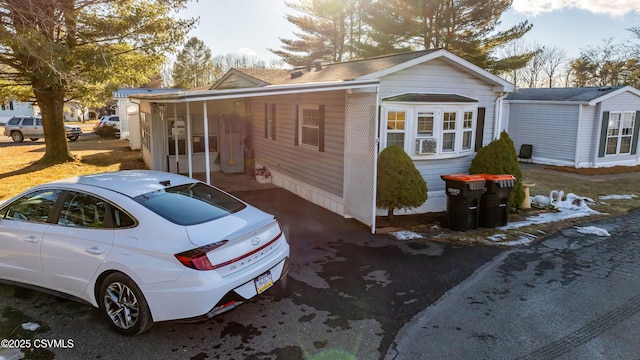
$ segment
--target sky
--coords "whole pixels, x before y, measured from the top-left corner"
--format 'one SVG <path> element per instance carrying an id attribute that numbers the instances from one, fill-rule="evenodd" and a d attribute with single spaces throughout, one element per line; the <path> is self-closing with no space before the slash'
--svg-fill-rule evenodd
<path id="1" fill-rule="evenodd" d="M 564 50 L 568 58 L 579 57 L 580 49 L 601 45 L 605 39 L 613 38 L 617 44 L 632 39 L 632 34 L 625 29 L 640 25 L 640 0 L 514 0 L 512 8 L 501 17 L 503 27 L 507 28 L 527 19 L 535 26 L 523 39 L 527 43 L 558 47 Z M 194 36 L 200 39 L 211 49 L 213 56 L 234 53 L 241 53 L 255 56 L 266 61 L 276 58 L 268 49 L 280 49 L 280 38 L 295 38 L 293 33 L 298 29 L 285 19 L 285 15 L 295 12 L 286 6 L 284 0 L 201 0 L 190 2 L 187 9 L 180 12 L 180 17 L 200 17 L 199 24 L 187 36 Z"/>

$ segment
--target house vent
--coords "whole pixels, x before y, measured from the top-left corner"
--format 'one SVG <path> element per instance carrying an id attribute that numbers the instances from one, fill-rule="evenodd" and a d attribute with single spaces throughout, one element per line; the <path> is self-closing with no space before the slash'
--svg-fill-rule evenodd
<path id="1" fill-rule="evenodd" d="M 299 70 L 291 73 L 290 72 L 291 79 L 294 79 L 302 76 L 303 74 L 303 72 Z"/>
<path id="2" fill-rule="evenodd" d="M 610 87 L 602 87 L 597 90 L 599 91 L 607 91 L 613 89 Z"/>
<path id="3" fill-rule="evenodd" d="M 314 62 L 315 67 L 316 71 L 321 71 L 322 69 L 322 61 L 320 60 L 318 60 Z"/>

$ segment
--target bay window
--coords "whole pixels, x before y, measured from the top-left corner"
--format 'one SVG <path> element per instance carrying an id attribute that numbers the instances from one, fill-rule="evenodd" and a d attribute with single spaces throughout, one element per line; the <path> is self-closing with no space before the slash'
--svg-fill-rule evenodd
<path id="1" fill-rule="evenodd" d="M 442 105 L 436 104 L 430 105 L 412 104 L 392 105 L 388 107 L 383 106 L 384 138 L 386 142 L 383 146 L 399 145 L 411 156 L 415 158 L 432 158 L 460 156 L 473 152 L 475 139 L 476 126 L 478 109 L 476 103 L 472 104 L 450 104 Z"/>

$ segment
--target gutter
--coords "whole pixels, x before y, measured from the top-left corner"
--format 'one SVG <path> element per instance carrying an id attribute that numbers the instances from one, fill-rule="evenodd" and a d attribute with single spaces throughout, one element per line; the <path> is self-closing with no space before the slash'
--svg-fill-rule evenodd
<path id="1" fill-rule="evenodd" d="M 503 105 L 503 100 L 508 96 L 508 92 L 502 92 L 496 99 L 496 105 L 494 119 L 494 134 L 493 139 L 499 139 L 502 126 Z"/>

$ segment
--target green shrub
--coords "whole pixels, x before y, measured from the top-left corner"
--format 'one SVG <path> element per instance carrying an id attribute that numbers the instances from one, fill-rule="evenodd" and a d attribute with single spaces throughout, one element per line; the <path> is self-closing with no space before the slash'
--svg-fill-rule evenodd
<path id="1" fill-rule="evenodd" d="M 514 187 L 511 191 L 510 198 L 510 203 L 512 207 L 519 207 L 524 199 L 524 191 L 522 185 L 522 173 L 520 169 L 517 155 L 513 141 L 504 130 L 498 139 L 493 141 L 486 146 L 481 148 L 477 153 L 471 164 L 469 171 L 470 174 L 491 174 L 495 175 L 504 174 L 508 174 L 513 175 L 516 179 Z"/>
<path id="2" fill-rule="evenodd" d="M 387 216 L 392 219 L 393 215 L 394 209 L 402 209 L 418 207 L 422 205 L 427 199 L 427 185 L 425 181 L 409 156 L 405 153 L 403 149 L 394 145 L 386 148 L 381 152 L 378 161 L 377 184 L 377 207 L 388 209 Z"/>

